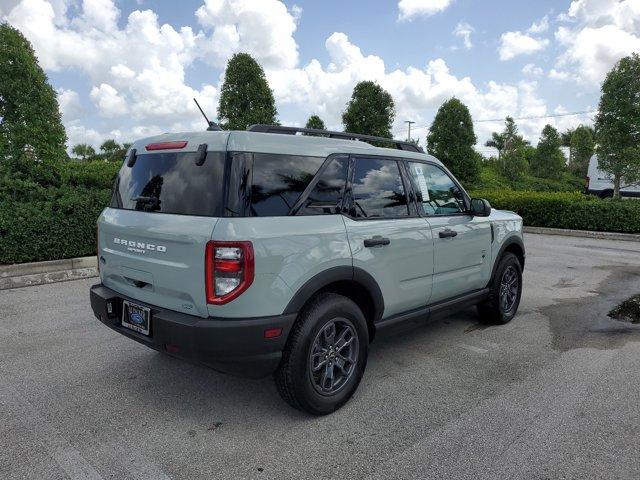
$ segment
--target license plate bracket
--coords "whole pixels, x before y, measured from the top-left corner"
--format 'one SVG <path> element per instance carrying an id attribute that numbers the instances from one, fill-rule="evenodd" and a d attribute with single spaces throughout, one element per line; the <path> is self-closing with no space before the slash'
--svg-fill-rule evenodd
<path id="1" fill-rule="evenodd" d="M 150 308 L 131 302 L 127 300 L 123 300 L 122 317 L 122 326 L 142 334 L 148 336 L 150 332 L 151 316 Z"/>

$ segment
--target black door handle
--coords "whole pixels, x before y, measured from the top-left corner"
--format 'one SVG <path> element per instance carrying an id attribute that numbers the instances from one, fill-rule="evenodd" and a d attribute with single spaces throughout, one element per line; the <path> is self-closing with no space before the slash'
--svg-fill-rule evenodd
<path id="1" fill-rule="evenodd" d="M 452 238 L 458 235 L 457 231 L 453 230 L 447 228 L 447 229 L 444 230 L 439 232 L 439 237 L 442 238 Z"/>
<path id="2" fill-rule="evenodd" d="M 368 248 L 378 246 L 382 246 L 389 245 L 390 243 L 390 239 L 382 237 L 383 236 L 375 236 L 367 240 L 366 238 L 364 241 L 364 246 Z"/>

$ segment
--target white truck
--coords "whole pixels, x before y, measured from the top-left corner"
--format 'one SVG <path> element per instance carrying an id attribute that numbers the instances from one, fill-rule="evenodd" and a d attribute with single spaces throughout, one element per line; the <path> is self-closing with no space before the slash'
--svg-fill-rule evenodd
<path id="1" fill-rule="evenodd" d="M 585 193 L 597 195 L 601 198 L 609 198 L 613 197 L 614 186 L 611 176 L 599 169 L 598 160 L 598 156 L 594 155 L 590 158 L 586 180 Z M 622 187 L 620 191 L 622 197 L 632 197 L 640 198 L 640 184 Z"/>

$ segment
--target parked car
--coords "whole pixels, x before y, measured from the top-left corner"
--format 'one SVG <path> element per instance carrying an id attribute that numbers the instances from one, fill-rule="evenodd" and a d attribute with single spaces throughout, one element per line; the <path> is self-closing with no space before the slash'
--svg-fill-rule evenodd
<path id="1" fill-rule="evenodd" d="M 341 406 L 353 395 L 365 371 L 369 344 L 382 331 L 403 323 L 430 318 L 476 304 L 484 321 L 503 324 L 514 318 L 520 301 L 525 254 L 520 216 L 492 209 L 486 200 L 471 198 L 443 164 L 411 143 L 352 134 L 285 127 L 253 126 L 247 131 L 213 131 L 162 135 L 137 141 L 131 147 L 115 184 L 111 204 L 98 219 L 98 254 L 101 283 L 91 287 L 90 296 L 95 317 L 110 328 L 153 349 L 213 367 L 219 371 L 255 377 L 273 374 L 280 394 L 291 406 L 313 414 L 328 414 Z M 389 142 L 394 148 L 373 147 L 368 141 Z"/>
<path id="2" fill-rule="evenodd" d="M 614 186 L 610 175 L 600 170 L 598 164 L 598 157 L 595 155 L 590 158 L 586 180 L 585 193 L 596 195 L 602 198 L 613 198 Z M 621 188 L 620 193 L 622 197 L 640 197 L 640 184 Z"/>

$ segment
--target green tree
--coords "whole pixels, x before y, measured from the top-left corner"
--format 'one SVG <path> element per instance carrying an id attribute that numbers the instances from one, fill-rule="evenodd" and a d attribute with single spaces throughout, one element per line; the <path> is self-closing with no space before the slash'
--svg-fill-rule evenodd
<path id="1" fill-rule="evenodd" d="M 78 160 L 83 161 L 90 161 L 96 159 L 96 154 L 95 149 L 91 146 L 87 144 L 76 144 L 72 149 L 72 153 Z"/>
<path id="2" fill-rule="evenodd" d="M 323 130 L 326 129 L 325 125 L 323 121 L 319 116 L 314 114 L 314 115 L 310 116 L 306 123 L 305 128 L 315 129 L 319 129 Z"/>
<path id="3" fill-rule="evenodd" d="M 588 168 L 589 161 L 594 152 L 595 144 L 593 130 L 591 127 L 581 125 L 575 129 L 571 137 L 570 147 L 571 157 L 569 165 L 570 170 L 575 174 L 582 176 L 586 176 Z"/>
<path id="4" fill-rule="evenodd" d="M 556 179 L 561 178 L 565 165 L 565 158 L 561 150 L 561 140 L 560 135 L 556 129 L 548 123 L 543 129 L 536 149 L 536 153 L 530 166 L 532 173 L 536 176 L 545 178 Z"/>
<path id="5" fill-rule="evenodd" d="M 107 139 L 101 144 L 99 148 L 101 152 L 101 156 L 106 160 L 110 160 L 117 155 L 121 147 L 114 139 Z"/>
<path id="6" fill-rule="evenodd" d="M 569 149 L 569 165 L 573 164 L 573 150 L 571 146 L 571 140 L 574 133 L 576 129 L 570 128 L 560 134 L 561 146 Z"/>
<path id="7" fill-rule="evenodd" d="M 528 168 L 528 164 L 526 156 L 526 151 L 527 145 L 515 143 L 509 148 L 504 150 L 499 162 L 501 173 L 510 180 L 521 180 L 526 175 Z"/>
<path id="8" fill-rule="evenodd" d="M 621 59 L 607 75 L 601 89 L 602 93 L 599 105 L 599 110 L 595 120 L 596 148 L 600 169 L 612 176 L 614 187 L 614 198 L 620 198 L 620 189 L 640 181 L 640 56 L 635 53 L 630 56 Z"/>
<path id="9" fill-rule="evenodd" d="M 491 147 L 497 149 L 498 153 L 498 159 L 500 159 L 501 154 L 504 148 L 504 139 L 501 134 L 493 131 L 491 139 L 486 141 L 485 144 L 486 147 Z"/>
<path id="10" fill-rule="evenodd" d="M 510 179 L 515 180 L 522 178 L 527 173 L 528 167 L 528 163 L 527 159 L 529 142 L 524 139 L 519 133 L 518 128 L 513 118 L 508 116 L 505 120 L 505 128 L 502 133 L 492 132 L 492 139 L 486 142 L 484 145 L 498 149 L 499 154 L 498 159 L 498 164 L 503 175 Z"/>
<path id="11" fill-rule="evenodd" d="M 479 177 L 480 163 L 480 154 L 474 149 L 477 139 L 474 131 L 472 118 L 466 105 L 456 98 L 452 98 L 441 105 L 430 128 L 427 138 L 427 149 L 429 154 L 433 155 L 445 164 L 457 178 L 467 183 L 476 183 Z"/>
<path id="12" fill-rule="evenodd" d="M 351 99 L 342 115 L 343 124 L 347 132 L 363 134 L 391 138 L 391 128 L 395 115 L 395 106 L 391 95 L 375 82 L 369 81 L 362 81 L 357 84 L 353 91 Z"/>
<path id="13" fill-rule="evenodd" d="M 237 53 L 228 61 L 217 113 L 221 128 L 229 130 L 244 130 L 252 124 L 277 124 L 277 112 L 273 93 L 268 84 L 262 67 L 247 53 Z"/>
<path id="14" fill-rule="evenodd" d="M 66 158 L 66 133 L 62 124 L 56 94 L 43 70 L 39 65 L 31 44 L 17 29 L 3 22 L 0 26 L 0 159 L 4 160 L 16 170 L 29 175 L 33 170 L 35 162 L 41 164 Z"/>
<path id="15" fill-rule="evenodd" d="M 129 143 L 125 143 L 121 145 L 112 139 L 107 139 L 101 144 L 100 148 L 101 154 L 98 156 L 106 161 L 122 161 L 127 151 L 131 144 Z"/>

